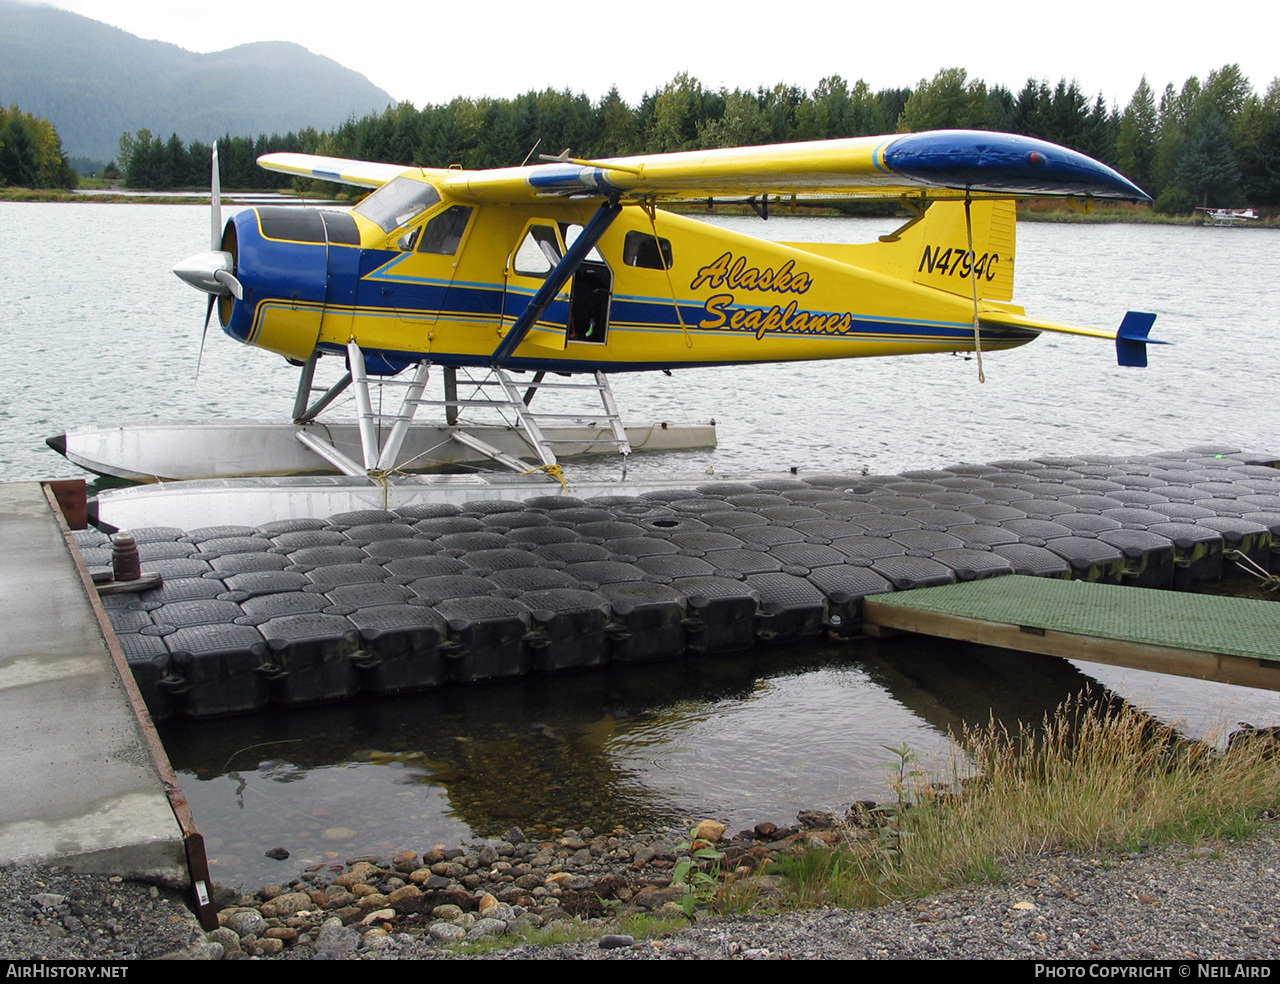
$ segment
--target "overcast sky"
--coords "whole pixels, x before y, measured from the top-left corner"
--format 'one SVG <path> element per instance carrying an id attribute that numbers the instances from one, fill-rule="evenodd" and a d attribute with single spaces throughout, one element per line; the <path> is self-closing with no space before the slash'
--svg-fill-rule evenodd
<path id="1" fill-rule="evenodd" d="M 1072 5 L 1028 0 L 843 2 L 791 0 L 752 10 L 734 1 L 649 0 L 641 4 L 540 3 L 493 0 L 447 3 L 428 0 L 378 0 L 365 6 L 321 0 L 221 0 L 205 5 L 171 0 L 50 0 L 55 5 L 143 36 L 202 53 L 253 41 L 290 40 L 363 74 L 398 100 L 421 106 L 463 96 L 508 96 L 549 87 L 601 97 L 613 83 L 631 105 L 684 70 L 710 88 L 752 88 L 781 81 L 809 90 L 827 74 L 866 80 L 872 89 L 913 86 L 945 67 L 961 67 L 990 85 L 1003 84 L 1016 93 L 1027 79 L 1076 79 L 1085 93 L 1124 107 L 1144 74 L 1155 92 L 1236 62 L 1260 94 L 1280 72 L 1279 15 L 1261 0 L 1231 0 L 1206 17 L 1202 11 L 1128 0 Z"/>

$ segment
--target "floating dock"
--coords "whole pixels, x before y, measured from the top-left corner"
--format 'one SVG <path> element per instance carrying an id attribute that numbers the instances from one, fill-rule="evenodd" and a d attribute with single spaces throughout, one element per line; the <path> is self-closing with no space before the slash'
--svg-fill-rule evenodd
<path id="1" fill-rule="evenodd" d="M 146 569 L 164 575 L 158 589 L 104 598 L 108 614 L 153 717 L 201 717 L 493 679 L 741 650 L 757 644 L 859 632 L 869 599 L 914 589 L 1018 575 L 1148 589 L 1194 588 L 1248 563 L 1267 571 L 1280 570 L 1280 475 L 1275 458 L 1216 446 L 1127 458 L 1088 456 L 993 462 L 882 476 L 817 474 L 582 498 L 541 493 L 518 501 L 477 485 L 456 502 L 425 502 L 245 525 L 134 528 Z M 89 565 L 106 565 L 109 555 L 105 533 L 76 534 Z M 1177 593 L 1175 607 L 1200 602 Z"/>

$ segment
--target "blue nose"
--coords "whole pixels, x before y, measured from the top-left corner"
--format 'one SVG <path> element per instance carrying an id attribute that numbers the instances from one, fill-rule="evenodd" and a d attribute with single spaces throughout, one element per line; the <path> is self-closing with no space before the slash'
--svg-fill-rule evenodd
<path id="1" fill-rule="evenodd" d="M 325 217 L 317 209 L 289 207 L 263 207 L 241 211 L 231 219 L 224 240 L 224 249 L 231 240 L 236 274 L 244 296 L 230 305 L 220 303 L 220 318 L 225 332 L 239 341 L 272 350 L 291 358 L 307 358 L 314 348 L 326 297 L 328 240 Z"/>

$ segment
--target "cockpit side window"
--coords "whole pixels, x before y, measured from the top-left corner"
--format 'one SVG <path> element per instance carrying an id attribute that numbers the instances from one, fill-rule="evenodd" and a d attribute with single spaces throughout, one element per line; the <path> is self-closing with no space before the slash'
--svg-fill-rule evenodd
<path id="1" fill-rule="evenodd" d="M 448 208 L 428 221 L 418 246 L 418 252 L 446 255 L 454 255 L 457 251 L 473 210 L 470 206 L 456 205 Z"/>
<path id="2" fill-rule="evenodd" d="M 385 232 L 390 233 L 440 201 L 440 195 L 433 185 L 399 176 L 366 198 L 352 210 L 373 222 Z"/>

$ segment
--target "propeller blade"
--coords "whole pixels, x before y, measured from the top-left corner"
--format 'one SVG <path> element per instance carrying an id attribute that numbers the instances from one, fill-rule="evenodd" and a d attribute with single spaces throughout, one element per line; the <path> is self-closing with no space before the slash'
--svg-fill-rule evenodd
<path id="1" fill-rule="evenodd" d="M 217 142 L 214 141 L 212 149 L 211 180 L 211 243 L 210 250 L 215 251 L 220 251 L 222 246 L 222 234 L 223 230 L 220 199 L 220 170 L 219 166 Z"/>
<path id="2" fill-rule="evenodd" d="M 202 361 L 203 351 L 213 309 L 217 299 L 216 295 L 210 294 L 208 300 L 205 319 L 198 352 L 197 368 L 195 375 L 195 381 L 198 382 Z"/>

